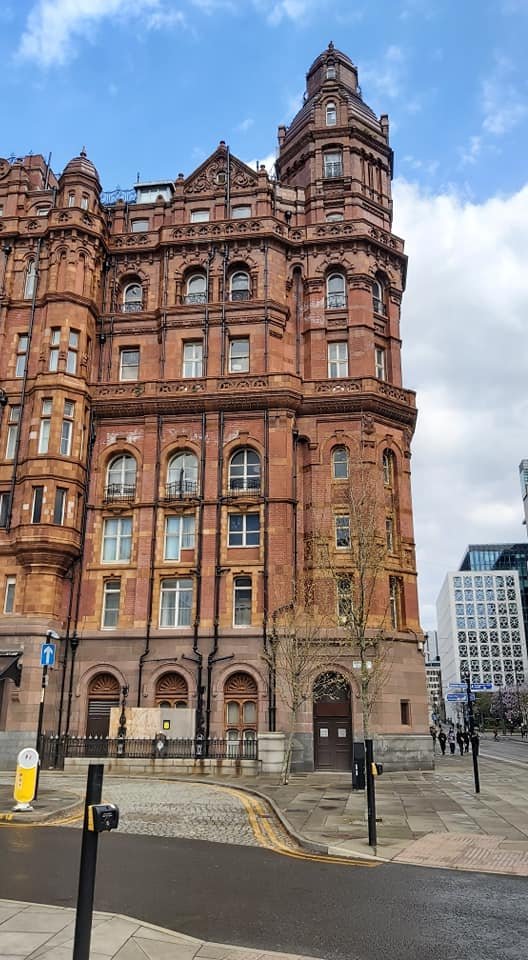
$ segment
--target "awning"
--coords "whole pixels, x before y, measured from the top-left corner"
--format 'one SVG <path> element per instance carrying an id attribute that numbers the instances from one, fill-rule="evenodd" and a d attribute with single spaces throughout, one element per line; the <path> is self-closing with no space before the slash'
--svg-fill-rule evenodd
<path id="1" fill-rule="evenodd" d="M 22 669 L 17 663 L 22 655 L 22 651 L 17 652 L 9 651 L 0 651 L 0 680 L 9 679 L 13 680 L 16 686 L 20 686 Z"/>

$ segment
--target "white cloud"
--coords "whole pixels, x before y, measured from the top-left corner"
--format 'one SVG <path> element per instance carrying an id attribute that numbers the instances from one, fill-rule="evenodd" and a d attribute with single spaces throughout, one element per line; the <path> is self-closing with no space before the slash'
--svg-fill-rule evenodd
<path id="1" fill-rule="evenodd" d="M 362 65 L 360 69 L 360 75 L 362 87 L 374 92 L 378 96 L 395 99 L 403 96 L 406 71 L 406 57 L 401 47 L 391 44 L 376 60 Z"/>
<path id="2" fill-rule="evenodd" d="M 253 126 L 255 121 L 253 117 L 248 117 L 243 120 L 237 125 L 236 130 L 240 132 L 246 132 Z"/>
<path id="3" fill-rule="evenodd" d="M 483 79 L 481 86 L 481 99 L 483 116 L 483 130 L 496 136 L 501 136 L 509 132 L 519 124 L 528 115 L 528 105 L 526 101 L 527 91 L 519 87 L 514 78 L 515 71 L 510 59 L 498 53 L 495 57 L 495 64 L 490 74 Z"/>
<path id="4" fill-rule="evenodd" d="M 321 0 L 253 0 L 253 3 L 257 10 L 264 14 L 268 22 L 272 25 L 278 25 L 284 20 L 291 20 L 297 22 L 303 22 L 308 15 L 322 5 Z"/>
<path id="5" fill-rule="evenodd" d="M 462 165 L 475 164 L 481 153 L 482 149 L 482 136 L 476 135 L 470 137 L 469 142 L 466 146 L 462 147 L 459 151 Z"/>
<path id="6" fill-rule="evenodd" d="M 409 262 L 409 280 L 403 303 L 402 326 L 405 385 L 417 390 L 418 422 L 412 457 L 415 522 L 422 620 L 424 627 L 435 627 L 435 600 L 447 571 L 456 569 L 468 542 L 525 541 L 517 463 L 528 454 L 528 392 L 525 385 L 528 366 L 528 290 L 525 279 L 525 253 L 528 248 L 528 186 L 511 197 L 496 197 L 478 205 L 453 193 L 433 196 L 414 184 L 395 181 L 395 231 L 405 238 Z"/>
<path id="7" fill-rule="evenodd" d="M 249 161 L 245 161 L 247 165 L 253 169 L 258 170 L 260 165 L 264 165 L 268 173 L 273 176 L 275 172 L 276 154 L 277 153 L 273 152 L 257 160 L 255 159 Z"/>

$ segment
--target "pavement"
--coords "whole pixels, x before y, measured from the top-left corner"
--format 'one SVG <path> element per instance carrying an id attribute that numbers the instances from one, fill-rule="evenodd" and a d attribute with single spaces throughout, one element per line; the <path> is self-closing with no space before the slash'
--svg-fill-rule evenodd
<path id="1" fill-rule="evenodd" d="M 200 940 L 121 915 L 95 912 L 93 917 L 90 960 L 279 960 L 315 960 L 297 955 L 236 947 Z M 0 960 L 72 960 L 75 911 L 69 908 L 4 900 L 0 900 Z"/>

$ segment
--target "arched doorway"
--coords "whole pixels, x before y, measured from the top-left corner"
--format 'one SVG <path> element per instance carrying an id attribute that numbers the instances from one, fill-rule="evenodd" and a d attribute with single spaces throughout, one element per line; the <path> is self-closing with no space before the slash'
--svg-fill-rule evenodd
<path id="1" fill-rule="evenodd" d="M 351 770 L 352 760 L 352 728 L 350 683 L 341 675 L 331 671 L 320 675 L 314 684 L 313 697 L 314 757 L 315 769 L 324 770 L 346 771 Z"/>
<path id="2" fill-rule="evenodd" d="M 188 686 L 184 677 L 175 671 L 164 674 L 158 678 L 156 685 L 155 696 L 156 705 L 160 707 L 169 708 L 186 708 L 188 705 Z"/>
<path id="3" fill-rule="evenodd" d="M 91 679 L 88 689 L 88 708 L 86 736 L 108 736 L 110 721 L 110 711 L 112 707 L 118 707 L 120 703 L 120 686 L 118 680 L 109 673 L 100 673 Z"/>
<path id="4" fill-rule="evenodd" d="M 257 732 L 257 717 L 258 689 L 255 680 L 248 674 L 244 672 L 238 672 L 231 675 L 226 681 L 224 687 L 225 723 L 226 739 L 235 743 L 242 741 L 256 740 Z"/>

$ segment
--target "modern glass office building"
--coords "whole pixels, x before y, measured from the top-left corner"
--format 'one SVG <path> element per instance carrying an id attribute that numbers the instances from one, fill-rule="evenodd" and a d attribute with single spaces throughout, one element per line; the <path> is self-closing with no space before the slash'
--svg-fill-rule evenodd
<path id="1" fill-rule="evenodd" d="M 518 573 L 525 637 L 528 637 L 528 543 L 474 544 L 468 546 L 460 566 L 460 571 L 505 571 L 514 570 Z"/>

